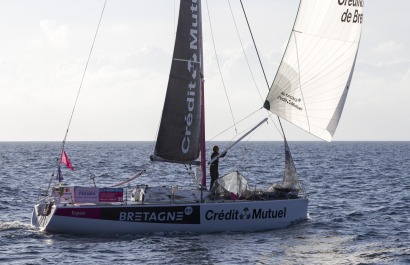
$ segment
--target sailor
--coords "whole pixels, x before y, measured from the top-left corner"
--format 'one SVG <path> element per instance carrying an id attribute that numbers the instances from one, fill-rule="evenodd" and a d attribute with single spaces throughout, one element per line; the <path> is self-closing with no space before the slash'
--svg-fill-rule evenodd
<path id="1" fill-rule="evenodd" d="M 220 156 L 211 163 L 210 168 L 211 181 L 210 185 L 210 189 L 212 189 L 214 182 L 218 179 L 219 175 L 218 167 L 219 163 L 219 158 L 224 157 L 225 157 L 226 153 L 225 151 L 222 155 L 219 156 L 219 151 L 219 147 L 218 146 L 214 146 L 213 148 L 213 152 L 211 155 L 211 160 L 216 157 Z"/>

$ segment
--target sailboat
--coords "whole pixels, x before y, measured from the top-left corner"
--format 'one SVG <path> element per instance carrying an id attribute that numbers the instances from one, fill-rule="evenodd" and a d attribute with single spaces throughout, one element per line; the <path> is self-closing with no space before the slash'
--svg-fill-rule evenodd
<path id="1" fill-rule="evenodd" d="M 92 234 L 134 234 L 158 232 L 189 232 L 208 233 L 226 231 L 258 231 L 280 229 L 308 218 L 308 200 L 298 178 L 288 143 L 284 136 L 285 156 L 285 168 L 282 182 L 260 190 L 251 190 L 246 179 L 238 170 L 219 178 L 212 189 L 206 188 L 207 164 L 205 153 L 205 115 L 201 0 L 181 0 L 176 37 L 164 107 L 154 152 L 150 157 L 151 163 L 174 163 L 195 166 L 200 180 L 198 188 L 187 190 L 177 188 L 153 187 L 146 185 L 136 185 L 130 193 L 125 192 L 126 188 L 112 187 L 49 186 L 33 208 L 31 224 L 40 230 L 53 233 Z M 278 116 L 322 139 L 330 142 L 339 121 L 351 82 L 359 45 L 363 15 L 363 1 L 301 0 L 295 22 L 284 55 L 263 107 Z M 58 166 L 62 163 L 71 166 L 63 146 Z M 265 121 L 261 121 L 253 130 Z M 131 198 L 123 198 L 130 194 Z"/>

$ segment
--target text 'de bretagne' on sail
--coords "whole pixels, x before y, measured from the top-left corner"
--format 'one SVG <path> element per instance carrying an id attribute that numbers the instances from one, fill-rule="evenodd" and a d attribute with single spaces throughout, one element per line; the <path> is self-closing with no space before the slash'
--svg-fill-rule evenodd
<path id="1" fill-rule="evenodd" d="M 200 151 L 201 117 L 201 88 L 202 68 L 201 64 L 202 56 L 202 41 L 201 18 L 200 1 L 194 0 L 181 0 L 180 4 L 179 17 L 174 50 L 166 95 L 157 139 L 154 154 L 151 158 L 152 160 L 165 161 L 179 163 L 191 163 L 198 158 Z"/>
<path id="2" fill-rule="evenodd" d="M 334 134 L 341 115 L 351 81 L 360 40 L 363 18 L 363 0 L 301 0 L 295 23 L 285 53 L 267 97 L 264 107 L 272 112 L 323 140 L 330 141 Z"/>

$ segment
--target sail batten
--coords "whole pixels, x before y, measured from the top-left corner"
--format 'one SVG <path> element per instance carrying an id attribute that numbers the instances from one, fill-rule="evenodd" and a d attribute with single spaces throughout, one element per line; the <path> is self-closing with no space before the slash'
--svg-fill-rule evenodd
<path id="1" fill-rule="evenodd" d="M 289 39 L 287 47 L 267 97 L 264 106 L 273 113 L 314 135 L 327 141 L 331 140 L 341 116 L 351 79 L 359 45 L 360 39 L 363 14 L 363 1 L 301 0 L 298 12 L 292 32 Z"/>

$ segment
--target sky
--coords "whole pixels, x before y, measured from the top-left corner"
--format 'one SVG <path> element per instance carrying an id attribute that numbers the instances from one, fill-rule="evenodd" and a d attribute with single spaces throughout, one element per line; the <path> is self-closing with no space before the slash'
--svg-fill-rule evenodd
<path id="1" fill-rule="evenodd" d="M 70 0 L 0 0 L 0 141 L 63 141 L 104 4 L 103 0 L 74 1 Z M 171 63 L 179 0 L 108 0 L 103 15 L 68 133 L 67 141 L 154 141 L 158 129 Z M 355 70 L 345 108 L 333 141 L 410 141 L 410 23 L 408 16 L 410 0 L 366 0 L 362 36 Z M 267 115 L 261 110 L 248 121 L 219 134 L 261 107 L 268 90 L 252 44 L 238 0 L 203 0 L 203 12 L 206 109 L 206 139 L 211 140 L 229 140 Z M 283 54 L 298 8 L 299 0 L 243 0 L 269 84 L 271 84 Z M 270 121 L 268 125 L 262 125 L 249 140 L 281 140 L 277 123 Z M 319 140 L 283 120 L 287 139 L 291 141 Z"/>

